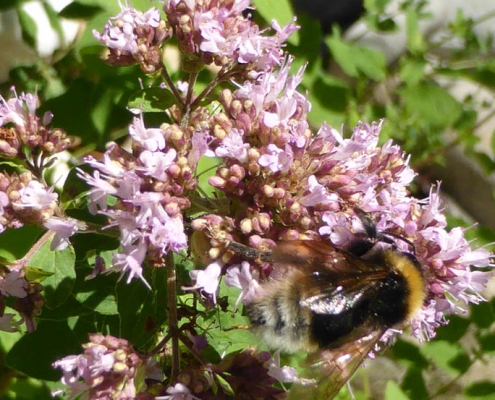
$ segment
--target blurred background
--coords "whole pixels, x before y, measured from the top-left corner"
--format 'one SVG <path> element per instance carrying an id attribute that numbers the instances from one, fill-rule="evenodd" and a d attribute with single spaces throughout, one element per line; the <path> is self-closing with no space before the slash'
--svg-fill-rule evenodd
<path id="1" fill-rule="evenodd" d="M 412 192 L 423 199 L 433 185 L 442 180 L 441 191 L 451 226 L 464 226 L 474 245 L 495 249 L 495 155 L 495 2 L 491 0 L 403 0 L 258 0 L 250 14 L 262 26 L 269 26 L 271 18 L 283 25 L 296 15 L 301 29 L 290 38 L 286 50 L 296 56 L 294 68 L 307 64 L 301 91 L 306 91 L 312 106 L 310 121 L 315 130 L 324 121 L 349 136 L 358 121 L 369 122 L 385 118 L 381 141 L 394 140 L 410 157 L 410 164 L 418 173 Z M 101 151 L 109 140 L 124 141 L 132 116 L 126 108 L 128 100 L 140 89 L 142 75 L 137 67 L 111 68 L 101 61 L 102 46 L 92 37 L 92 29 L 101 31 L 108 18 L 121 11 L 116 0 L 56 0 L 38 1 L 2 0 L 0 7 L 0 92 L 7 99 L 12 86 L 19 92 L 37 92 L 42 102 L 41 111 L 52 111 L 54 125 L 79 138 L 77 145 L 59 164 L 51 183 L 63 185 L 61 177 L 87 153 Z M 495 336 L 493 283 L 486 293 L 487 302 L 454 316 L 449 325 L 439 329 L 436 340 L 421 344 L 401 340 L 382 357 L 370 363 L 370 367 L 359 372 L 352 384 L 357 399 L 495 399 Z M 0 399 L 46 398 L 46 382 L 14 371 L 4 364 L 3 357 L 15 341 L 15 335 L 0 333 Z M 166 62 L 173 77 L 180 77 L 180 61 L 172 41 L 168 46 Z M 145 10 L 150 6 L 149 0 L 131 1 L 133 7 Z M 152 76 L 143 80 L 143 85 L 158 84 Z M 207 85 L 209 78 L 208 71 L 203 71 L 200 78 Z"/>

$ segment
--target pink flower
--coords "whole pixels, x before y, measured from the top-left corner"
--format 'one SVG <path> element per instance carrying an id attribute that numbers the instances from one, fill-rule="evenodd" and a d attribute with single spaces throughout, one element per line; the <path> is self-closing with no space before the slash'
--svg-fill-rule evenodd
<path id="1" fill-rule="evenodd" d="M 213 296 L 213 299 L 216 304 L 216 293 L 218 289 L 219 283 L 219 279 L 221 272 L 221 266 L 217 261 L 208 265 L 205 270 L 192 270 L 189 274 L 191 278 L 196 281 L 195 285 L 191 287 L 183 287 L 183 290 L 195 290 L 200 289 L 209 294 Z"/>
<path id="2" fill-rule="evenodd" d="M 184 232 L 184 228 L 181 216 L 178 216 L 173 218 L 167 217 L 164 222 L 160 221 L 157 217 L 153 218 L 151 225 L 152 225 L 151 232 L 149 236 L 151 244 L 160 249 L 164 253 L 169 249 L 175 252 L 179 252 L 187 247 L 187 237 Z"/>
<path id="3" fill-rule="evenodd" d="M 133 118 L 133 123 L 129 127 L 129 132 L 130 136 L 146 150 L 154 152 L 165 148 L 165 142 L 164 131 L 159 128 L 146 128 L 144 125 L 144 121 L 142 113 L 139 118 Z"/>
<path id="4" fill-rule="evenodd" d="M 233 128 L 228 134 L 222 141 L 215 151 L 215 155 L 218 157 L 227 157 L 234 158 L 243 163 L 247 161 L 247 151 L 249 148 L 249 144 L 243 141 L 243 131 Z"/>
<path id="5" fill-rule="evenodd" d="M 168 387 L 166 391 L 169 395 L 155 397 L 156 400 L 201 400 L 197 397 L 192 395 L 189 390 L 183 383 L 178 383 L 174 386 Z"/>
<path id="6" fill-rule="evenodd" d="M 140 242 L 136 245 L 123 246 L 124 253 L 118 253 L 113 255 L 113 266 L 105 271 L 105 273 L 116 272 L 120 272 L 122 278 L 127 272 L 128 274 L 127 284 L 135 277 L 138 277 L 151 291 L 151 287 L 144 277 L 143 278 L 142 264 L 145 258 L 147 250 L 147 246 L 144 242 Z"/>
<path id="7" fill-rule="evenodd" d="M 5 296 L 11 296 L 19 298 L 25 298 L 27 295 L 27 291 L 28 285 L 23 273 L 19 270 L 8 270 L 3 277 L 0 274 L 0 293 Z"/>
<path id="8" fill-rule="evenodd" d="M 89 185 L 93 186 L 88 195 L 90 202 L 88 206 L 89 211 L 93 214 L 97 213 L 99 209 L 105 211 L 107 208 L 107 199 L 109 195 L 114 195 L 117 193 L 117 189 L 110 183 L 106 179 L 102 178 L 99 171 L 94 171 L 92 176 L 78 168 L 78 177 L 86 181 Z"/>
<path id="9" fill-rule="evenodd" d="M 54 249 L 61 251 L 68 247 L 69 243 L 70 243 L 68 239 L 75 234 L 78 230 L 78 225 L 76 220 L 70 219 L 63 219 L 55 217 L 51 217 L 43 223 L 46 228 L 56 233 L 50 245 L 50 249 L 53 251 Z"/>
<path id="10" fill-rule="evenodd" d="M 212 158 L 215 154 L 209 149 L 208 143 L 211 138 L 206 132 L 196 131 L 193 134 L 191 141 L 191 149 L 188 156 L 188 161 L 192 166 L 196 166 L 203 155 L 211 156 Z"/>
<path id="11" fill-rule="evenodd" d="M 28 185 L 23 188 L 19 190 L 20 198 L 15 204 L 16 207 L 23 208 L 30 208 L 38 210 L 55 205 L 58 198 L 58 194 L 53 193 L 53 189 L 48 189 L 39 182 L 35 180 L 31 180 Z"/>
<path id="12" fill-rule="evenodd" d="M 288 382 L 294 382 L 297 378 L 297 372 L 296 368 L 291 367 L 287 366 L 280 367 L 280 351 L 276 351 L 272 356 L 272 358 L 265 365 L 268 369 L 268 375 L 274 378 L 281 383 Z"/>
<path id="13" fill-rule="evenodd" d="M 17 322 L 16 323 L 13 319 L 15 316 L 15 314 L 9 314 L 7 313 L 0 317 L 0 331 L 9 332 L 16 332 L 18 331 L 17 326 L 21 325 L 24 322 L 21 320 Z"/>
<path id="14" fill-rule="evenodd" d="M 236 309 L 241 299 L 246 304 L 253 300 L 256 296 L 257 291 L 259 288 L 258 278 L 259 280 L 259 273 L 256 269 L 251 273 L 251 265 L 245 261 L 238 265 L 234 265 L 228 268 L 225 278 L 225 284 L 229 287 L 235 287 L 241 289 L 242 291 L 235 304 Z"/>
<path id="15" fill-rule="evenodd" d="M 284 172 L 288 170 L 293 160 L 293 155 L 292 148 L 288 145 L 286 145 L 284 150 L 279 148 L 274 144 L 269 144 L 267 147 L 267 153 L 262 155 L 259 159 L 259 163 L 261 166 L 269 168 L 273 173 L 280 172 Z"/>
<path id="16" fill-rule="evenodd" d="M 0 95 L 0 127 L 10 122 L 14 124 L 19 133 L 36 132 L 36 111 L 38 99 L 37 96 L 29 93 L 23 93 L 19 96 L 14 92 L 16 97 L 6 100 Z"/>
<path id="17" fill-rule="evenodd" d="M 340 197 L 335 193 L 328 193 L 328 190 L 322 185 L 318 183 L 316 178 L 313 174 L 308 178 L 309 194 L 302 197 L 299 201 L 302 204 L 306 206 L 315 206 L 319 204 L 326 205 L 333 203 L 338 203 Z"/>
<path id="18" fill-rule="evenodd" d="M 159 152 L 154 152 L 146 150 L 141 153 L 139 157 L 140 161 L 144 164 L 144 168 L 139 168 L 145 175 L 150 176 L 156 179 L 163 181 L 167 181 L 168 179 L 166 172 L 168 168 L 173 162 L 176 159 L 177 153 L 175 149 L 169 149 L 167 153 Z"/>

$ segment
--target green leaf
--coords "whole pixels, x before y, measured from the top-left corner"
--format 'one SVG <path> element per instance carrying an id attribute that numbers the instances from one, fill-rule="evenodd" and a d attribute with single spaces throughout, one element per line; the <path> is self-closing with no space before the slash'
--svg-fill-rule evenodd
<path id="1" fill-rule="evenodd" d="M 478 339 L 478 343 L 481 351 L 486 353 L 489 352 L 494 352 L 495 350 L 495 333 L 484 333 L 483 335 L 482 333 Z"/>
<path id="2" fill-rule="evenodd" d="M 417 366 L 412 364 L 408 369 L 402 381 L 401 387 L 408 395 L 412 399 L 425 399 L 429 397 L 429 394 L 424 380 L 423 373 L 427 368 L 424 366 Z"/>
<path id="3" fill-rule="evenodd" d="M 154 333 L 161 329 L 166 320 L 167 314 L 166 279 L 166 268 L 153 268 L 152 273 L 145 276 L 153 289 L 151 292 L 139 279 L 135 279 L 127 284 L 124 279 L 118 283 L 117 288 L 116 295 L 120 320 L 120 335 L 129 340 L 138 348 L 149 346 Z"/>
<path id="4" fill-rule="evenodd" d="M 12 9 L 10 8 L 20 7 L 21 4 L 31 0 L 2 0 L 0 3 L 0 11 L 7 10 Z"/>
<path id="5" fill-rule="evenodd" d="M 320 126 L 323 122 L 327 122 L 330 126 L 340 126 L 344 121 L 348 103 L 352 92 L 341 82 L 329 76 L 321 75 L 314 83 L 309 92 L 309 99 L 313 105 L 309 117 L 313 126 Z"/>
<path id="6" fill-rule="evenodd" d="M 293 54 L 295 58 L 291 65 L 291 73 L 295 73 L 300 68 L 305 66 L 303 85 L 310 88 L 318 76 L 323 75 L 329 76 L 322 72 L 322 48 L 323 38 L 321 29 L 321 25 L 316 23 L 305 14 L 302 14 L 298 16 L 297 24 L 302 28 L 297 32 L 300 38 L 299 42 L 304 44 L 304 46 L 295 46 L 289 43 L 286 49 L 289 53 Z M 298 91 L 304 92 L 301 87 Z"/>
<path id="7" fill-rule="evenodd" d="M 466 388 L 465 393 L 470 396 L 484 398 L 488 399 L 492 399 L 495 392 L 495 383 L 490 381 L 484 381 L 478 382 L 472 384 Z"/>
<path id="8" fill-rule="evenodd" d="M 468 319 L 457 316 L 450 316 L 448 325 L 439 327 L 436 332 L 437 334 L 434 340 L 445 340 L 451 343 L 457 343 L 464 335 L 467 331 L 471 323 Z M 473 310 L 478 308 L 477 307 L 473 307 Z"/>
<path id="9" fill-rule="evenodd" d="M 436 340 L 426 344 L 420 348 L 421 353 L 427 358 L 431 359 L 440 367 L 445 371 L 455 376 L 460 372 L 464 372 L 469 368 L 470 364 L 469 358 L 459 344 L 452 344 L 445 341 Z"/>
<path id="10" fill-rule="evenodd" d="M 119 247 L 120 243 L 120 239 L 117 237 L 113 237 L 101 234 L 93 233 L 87 233 L 83 234 L 75 235 L 71 240 L 73 245 L 76 252 L 77 260 L 81 260 L 86 259 L 89 253 L 93 253 L 96 249 L 98 252 L 113 251 Z"/>
<path id="11" fill-rule="evenodd" d="M 229 396 L 235 396 L 235 393 L 231 386 L 221 375 L 217 374 L 216 373 L 215 377 L 222 388 L 224 393 Z"/>
<path id="12" fill-rule="evenodd" d="M 201 188 L 202 192 L 208 196 L 212 197 L 215 193 L 215 189 L 208 183 L 208 179 L 215 174 L 216 170 L 221 164 L 220 160 L 215 157 L 201 157 L 199 161 L 197 166 L 198 182 L 198 186 Z"/>
<path id="13" fill-rule="evenodd" d="M 48 307 L 55 307 L 65 301 L 70 294 L 76 277 L 74 266 L 75 262 L 75 253 L 71 246 L 62 251 L 51 251 L 50 246 L 51 240 L 44 243 L 33 255 L 29 262 L 30 267 L 34 267 L 42 270 L 51 275 L 44 280 L 43 284 L 46 303 Z"/>
<path id="14" fill-rule="evenodd" d="M 20 332 L 10 332 L 0 331 L 0 366 L 2 365 L 2 361 L 3 354 L 8 352 L 14 346 L 16 342 L 22 338 L 23 334 Z M 7 307 L 5 312 L 10 314 L 13 310 Z"/>
<path id="15" fill-rule="evenodd" d="M 329 47 L 335 60 L 341 67 L 345 73 L 352 77 L 357 78 L 363 75 L 371 79 L 378 81 L 384 80 L 386 76 L 386 60 L 384 54 L 358 45 L 345 43 L 335 31 L 332 36 L 324 41 Z"/>
<path id="16" fill-rule="evenodd" d="M 223 280 L 220 285 L 220 297 L 218 301 L 220 303 L 226 298 L 229 309 L 224 312 L 201 313 L 197 320 L 198 326 L 206 330 L 212 335 L 208 337 L 209 344 L 219 353 L 241 351 L 250 346 L 255 345 L 262 347 L 263 345 L 255 335 L 251 331 L 243 328 L 249 324 L 248 318 L 242 314 L 241 310 L 234 311 L 233 308 L 238 298 L 240 293 L 239 289 L 225 286 Z"/>
<path id="17" fill-rule="evenodd" d="M 26 278 L 29 281 L 34 280 L 39 282 L 43 282 L 46 278 L 53 275 L 53 274 L 47 271 L 43 270 L 39 268 L 31 267 L 29 267 L 29 266 L 25 268 Z"/>
<path id="18" fill-rule="evenodd" d="M 434 127 L 446 127 L 450 126 L 458 119 L 461 114 L 462 106 L 447 90 L 441 87 L 429 85 L 415 85 L 417 86 L 406 87 L 398 91 L 402 97 L 402 101 L 407 112 L 412 115 L 421 116 L 421 119 Z"/>
<path id="19" fill-rule="evenodd" d="M 385 400 L 409 400 L 409 397 L 404 393 L 396 382 L 389 380 L 387 383 L 385 390 L 385 397 L 384 395 Z"/>
<path id="20" fill-rule="evenodd" d="M 416 85 L 424 78 L 425 74 L 425 69 L 427 65 L 423 59 L 408 59 L 402 62 L 400 72 L 400 76 L 401 78 L 407 86 L 412 86 Z"/>
<path id="21" fill-rule="evenodd" d="M 95 278 L 90 280 L 78 280 L 77 285 L 74 290 L 75 299 L 88 309 L 99 313 L 103 315 L 118 315 L 118 310 L 115 293 L 115 276 L 104 275 L 100 275 Z M 89 268 L 85 270 L 89 272 Z"/>
<path id="22" fill-rule="evenodd" d="M 406 12 L 406 24 L 407 46 L 408 50 L 413 54 L 423 53 L 426 49 L 425 43 L 422 35 L 419 29 L 418 13 L 413 7 L 409 7 Z"/>
<path id="23" fill-rule="evenodd" d="M 53 381 L 58 380 L 61 374 L 60 372 L 52 368 L 51 363 L 68 355 L 80 353 L 81 351 L 80 345 L 75 339 L 67 324 L 67 321 L 40 321 L 35 331 L 25 335 L 16 343 L 7 355 L 6 361 L 9 366 L 33 378 L 52 380 Z"/>
<path id="24" fill-rule="evenodd" d="M 406 361 L 406 362 L 419 368 L 425 368 L 428 366 L 428 362 L 426 358 L 421 353 L 417 345 L 404 340 L 399 339 L 389 351 L 393 354 L 393 358 L 402 361 Z"/>
<path id="25" fill-rule="evenodd" d="M 29 400 L 33 399 L 40 400 L 52 400 L 51 390 L 56 388 L 51 386 L 49 382 L 45 382 L 23 376 L 14 376 L 10 382 L 9 386 L 5 389 L 1 398 L 3 400 L 8 400 L 12 399 L 21 400 Z M 60 383 L 58 387 L 62 386 Z"/>
<path id="26" fill-rule="evenodd" d="M 17 160 L 0 160 L 0 165 L 1 167 L 5 167 L 7 166 L 12 168 L 16 171 L 21 171 L 21 165 L 19 164 L 19 160 L 15 159 Z"/>
<path id="27" fill-rule="evenodd" d="M 0 247 L 0 257 L 8 261 L 13 261 L 23 257 L 32 246 L 43 231 L 42 229 L 38 227 L 26 225 L 18 229 L 8 228 L 1 234 Z"/>
<path id="28" fill-rule="evenodd" d="M 95 16 L 103 11 L 103 8 L 98 5 L 94 5 L 86 4 L 76 1 L 74 1 L 67 5 L 59 14 L 60 18 L 83 20 L 89 20 L 94 18 Z"/>
<path id="29" fill-rule="evenodd" d="M 133 109 L 138 109 L 145 113 L 150 112 L 157 112 L 162 113 L 172 105 L 177 104 L 177 100 L 169 90 L 156 87 L 143 89 L 131 96 L 128 104 L 128 108 Z"/>
<path id="30" fill-rule="evenodd" d="M 29 14 L 21 8 L 17 9 L 18 20 L 21 27 L 22 37 L 24 42 L 29 46 L 34 49 L 36 49 L 37 37 L 37 33 L 38 29 L 36 24 Z"/>
<path id="31" fill-rule="evenodd" d="M 268 0 L 254 0 L 253 3 L 256 9 L 261 16 L 270 24 L 272 20 L 276 20 L 282 28 L 286 24 L 292 21 L 295 14 L 292 7 L 290 2 L 288 0 L 266 1 Z M 297 30 L 288 38 L 288 42 L 292 44 L 297 46 L 300 42 L 299 34 Z"/>
<path id="32" fill-rule="evenodd" d="M 484 302 L 472 307 L 471 308 L 471 320 L 480 328 L 488 328 L 492 325 L 495 318 L 495 314 L 494 310 L 495 300 L 491 300 L 490 302 Z"/>

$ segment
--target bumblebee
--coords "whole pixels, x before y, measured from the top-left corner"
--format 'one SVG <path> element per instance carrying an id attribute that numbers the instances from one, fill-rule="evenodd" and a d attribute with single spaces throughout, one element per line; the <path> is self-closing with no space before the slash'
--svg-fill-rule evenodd
<path id="1" fill-rule="evenodd" d="M 256 332 L 269 347 L 291 353 L 302 351 L 309 353 L 309 361 L 319 372 L 319 377 L 311 399 L 331 399 L 338 393 L 387 330 L 405 326 L 423 304 L 425 297 L 425 284 L 421 266 L 413 253 L 399 251 L 388 234 L 378 234 L 366 215 L 357 215 L 362 218 L 366 233 L 364 237 L 358 237 L 345 249 L 326 242 L 307 240 L 278 242 L 273 251 L 261 254 L 260 258 L 272 263 L 273 271 L 268 280 L 262 284 L 258 296 L 246 306 L 247 314 Z M 309 394 L 305 387 L 305 399 Z M 246 257 L 255 256 L 253 252 Z"/>

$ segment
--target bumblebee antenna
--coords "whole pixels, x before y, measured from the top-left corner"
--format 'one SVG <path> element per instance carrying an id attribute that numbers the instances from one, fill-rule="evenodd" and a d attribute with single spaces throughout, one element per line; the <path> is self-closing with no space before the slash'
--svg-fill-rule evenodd
<path id="1" fill-rule="evenodd" d="M 412 250 L 412 254 L 416 255 L 416 249 L 414 243 L 410 240 L 401 235 L 390 232 L 385 232 L 387 233 L 380 233 L 379 236 L 390 236 L 395 238 L 401 240 L 406 243 L 410 246 Z M 388 241 L 383 240 L 383 241 L 388 242 Z"/>
<path id="2" fill-rule="evenodd" d="M 371 217 L 370 213 L 364 211 L 358 207 L 354 207 L 353 210 L 355 214 L 361 221 L 365 230 L 366 235 L 370 238 L 375 242 L 380 241 L 390 244 L 396 247 L 394 240 L 390 237 L 401 240 L 406 243 L 411 247 L 413 256 L 416 254 L 416 250 L 415 246 L 412 241 L 398 234 L 390 232 L 379 232 L 377 231 L 375 223 Z"/>

